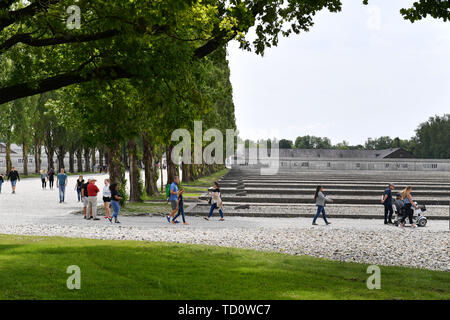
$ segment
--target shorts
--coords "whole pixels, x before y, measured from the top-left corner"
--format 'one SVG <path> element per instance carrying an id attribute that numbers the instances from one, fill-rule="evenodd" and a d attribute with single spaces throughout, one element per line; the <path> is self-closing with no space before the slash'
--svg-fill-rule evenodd
<path id="1" fill-rule="evenodd" d="M 81 200 L 83 204 L 83 207 L 87 207 L 88 205 L 88 198 L 86 197 L 82 197 Z"/>
<path id="2" fill-rule="evenodd" d="M 176 200 L 170 200 L 172 210 L 173 210 L 177 209 L 178 203 L 178 201 Z"/>
<path id="3" fill-rule="evenodd" d="M 103 202 L 111 202 L 111 197 L 103 197 Z"/>
<path id="4" fill-rule="evenodd" d="M 17 180 L 11 180 L 11 183 L 12 187 L 15 187 L 17 182 Z"/>

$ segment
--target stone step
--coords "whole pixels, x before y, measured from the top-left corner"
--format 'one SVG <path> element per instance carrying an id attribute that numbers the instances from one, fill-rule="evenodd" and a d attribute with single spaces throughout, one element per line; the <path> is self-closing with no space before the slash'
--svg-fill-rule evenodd
<path id="1" fill-rule="evenodd" d="M 222 194 L 225 195 L 237 194 L 239 192 L 244 192 L 248 194 L 257 194 L 264 195 L 262 194 L 279 195 L 314 195 L 315 190 L 311 188 L 298 188 L 294 189 L 274 188 L 250 188 L 246 187 L 245 189 L 241 190 L 234 188 L 221 188 Z M 382 189 L 375 190 L 357 189 L 336 189 L 330 188 L 326 185 L 326 191 L 330 194 L 336 195 L 369 196 L 381 196 L 384 190 Z M 450 191 L 426 190 L 419 189 L 413 188 L 414 196 L 435 197 L 443 196 L 444 197 L 446 196 L 450 198 Z M 395 195 L 396 191 L 391 192 Z"/>

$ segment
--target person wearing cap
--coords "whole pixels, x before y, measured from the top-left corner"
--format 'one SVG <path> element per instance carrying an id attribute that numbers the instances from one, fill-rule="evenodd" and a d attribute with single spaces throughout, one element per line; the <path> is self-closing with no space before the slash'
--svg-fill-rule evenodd
<path id="1" fill-rule="evenodd" d="M 384 224 L 393 224 L 392 219 L 393 212 L 392 203 L 392 192 L 395 188 L 394 184 L 390 183 L 388 186 L 385 190 L 383 194 L 381 202 L 384 206 Z"/>
<path id="2" fill-rule="evenodd" d="M 90 218 L 88 219 L 99 220 L 96 216 L 97 212 L 97 196 L 98 192 L 100 192 L 99 188 L 95 185 L 97 179 L 93 178 L 91 178 L 89 183 L 87 187 L 88 201 L 88 210 L 90 210 Z"/>

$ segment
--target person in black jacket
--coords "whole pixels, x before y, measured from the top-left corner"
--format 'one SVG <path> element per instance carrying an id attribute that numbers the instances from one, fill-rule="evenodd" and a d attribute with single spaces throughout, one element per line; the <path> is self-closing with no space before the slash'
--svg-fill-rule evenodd
<path id="1" fill-rule="evenodd" d="M 4 177 L 0 172 L 0 192 L 1 194 L 2 186 L 2 185 L 4 181 Z"/>
<path id="2" fill-rule="evenodd" d="M 20 181 L 20 177 L 18 172 L 15 169 L 15 167 L 12 167 L 12 168 L 7 177 L 7 178 L 11 183 L 12 189 L 12 193 L 15 194 L 16 185 L 17 181 Z"/>

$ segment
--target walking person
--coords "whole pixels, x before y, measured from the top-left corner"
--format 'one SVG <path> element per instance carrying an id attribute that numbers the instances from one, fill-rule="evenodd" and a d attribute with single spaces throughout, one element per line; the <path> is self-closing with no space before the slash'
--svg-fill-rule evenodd
<path id="1" fill-rule="evenodd" d="M 2 186 L 4 181 L 4 175 L 0 173 L 0 194 L 2 190 Z"/>
<path id="2" fill-rule="evenodd" d="M 327 198 L 327 197 L 323 192 L 323 187 L 321 186 L 317 186 L 314 198 L 317 207 L 317 211 L 313 219 L 312 225 L 319 225 L 315 222 L 321 213 L 326 225 L 332 224 L 331 223 L 327 221 L 326 215 L 325 208 L 327 202 L 333 203 L 335 201 L 334 200 Z"/>
<path id="3" fill-rule="evenodd" d="M 80 202 L 82 197 L 82 190 L 84 182 L 83 176 L 81 175 L 80 175 L 76 182 L 75 189 L 77 192 L 77 196 L 78 202 Z"/>
<path id="4" fill-rule="evenodd" d="M 48 178 L 49 186 L 50 190 L 52 190 L 54 185 L 54 174 L 55 176 L 54 169 L 52 168 L 50 168 L 48 172 Z"/>
<path id="5" fill-rule="evenodd" d="M 211 205 L 210 210 L 208 216 L 204 218 L 204 219 L 209 221 L 215 209 L 218 209 L 219 213 L 221 217 L 218 221 L 225 221 L 223 211 L 222 209 L 223 205 L 221 197 L 221 193 L 220 188 L 218 182 L 214 182 L 214 186 L 212 187 L 212 191 L 208 192 L 211 196 Z"/>
<path id="6" fill-rule="evenodd" d="M 184 190 L 181 190 L 178 200 L 178 213 L 173 217 L 172 222 L 173 223 L 175 224 L 179 222 L 176 220 L 180 215 L 182 216 L 183 224 L 188 225 L 188 224 L 185 219 L 184 207 L 183 200 L 183 196 Z"/>
<path id="7" fill-rule="evenodd" d="M 42 189 L 44 190 L 46 189 L 48 176 L 46 170 L 44 169 L 42 169 L 40 173 L 41 183 Z"/>
<path id="8" fill-rule="evenodd" d="M 407 217 L 409 218 L 409 221 L 412 228 L 415 228 L 416 226 L 413 221 L 413 217 L 414 211 L 412 208 L 413 207 L 417 209 L 419 209 L 418 208 L 417 204 L 413 201 L 411 194 L 412 190 L 412 186 L 408 186 L 401 192 L 403 203 L 404 201 L 404 211 L 405 213 L 400 221 L 400 227 L 403 228 Z"/>
<path id="9" fill-rule="evenodd" d="M 385 190 L 383 194 L 381 202 L 384 206 L 384 224 L 393 224 L 392 219 L 393 214 L 392 201 L 392 192 L 395 188 L 394 184 L 390 183 L 388 186 Z"/>
<path id="10" fill-rule="evenodd" d="M 98 220 L 100 219 L 96 217 L 97 213 L 97 195 L 100 190 L 99 189 L 95 184 L 97 179 L 93 178 L 91 178 L 89 183 L 87 187 L 88 201 L 88 209 L 90 212 L 90 218 L 88 218 L 94 220 Z"/>
<path id="11" fill-rule="evenodd" d="M 67 175 L 66 174 L 63 168 L 62 169 L 61 167 L 60 172 L 57 176 L 57 181 L 56 185 L 59 190 L 59 193 L 60 203 L 64 203 L 65 199 L 65 191 L 68 181 Z"/>
<path id="12" fill-rule="evenodd" d="M 115 183 L 110 186 L 111 196 L 111 205 L 113 209 L 114 212 L 112 216 L 116 220 L 113 222 L 117 223 L 121 223 L 118 220 L 118 215 L 120 211 L 120 206 L 119 201 L 123 199 L 120 195 L 118 189 L 118 185 L 119 184 Z M 111 223 L 112 221 L 112 217 L 108 218 Z"/>
<path id="13" fill-rule="evenodd" d="M 20 181 L 20 177 L 18 171 L 15 170 L 15 167 L 12 167 L 10 172 L 8 174 L 7 178 L 10 182 L 12 187 L 12 193 L 15 194 L 16 187 L 17 181 Z"/>
<path id="14" fill-rule="evenodd" d="M 173 181 L 170 186 L 170 192 L 169 201 L 171 205 L 171 213 L 167 216 L 166 217 L 169 223 L 171 223 L 171 218 L 173 218 L 177 212 L 178 210 L 178 201 L 179 191 L 178 187 L 179 181 L 179 177 L 175 176 Z"/>
<path id="15" fill-rule="evenodd" d="M 103 199 L 105 211 L 105 215 L 104 218 L 106 219 L 110 219 L 111 217 L 111 211 L 110 207 L 111 199 L 110 180 L 109 179 L 105 179 L 104 182 L 105 185 L 103 189 Z"/>
<path id="16" fill-rule="evenodd" d="M 89 180 L 85 183 L 83 182 L 81 190 L 81 201 L 83 205 L 83 209 L 84 219 L 88 219 L 92 218 L 92 212 L 89 212 L 89 216 L 87 215 L 88 199 L 88 192 L 87 188 L 90 182 L 90 179 L 87 179 Z"/>

